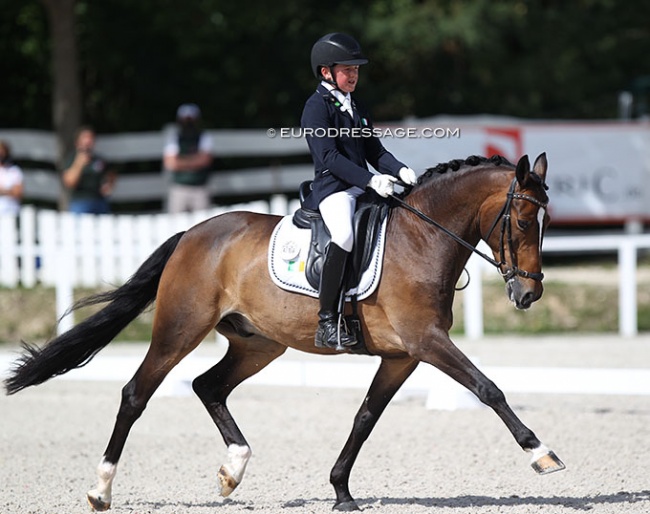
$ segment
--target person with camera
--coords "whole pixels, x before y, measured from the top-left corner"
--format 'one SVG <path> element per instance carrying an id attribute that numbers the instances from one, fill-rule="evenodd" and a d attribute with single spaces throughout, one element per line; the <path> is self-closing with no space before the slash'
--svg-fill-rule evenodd
<path id="1" fill-rule="evenodd" d="M 63 184 L 70 194 L 69 203 L 69 211 L 76 213 L 106 214 L 110 212 L 110 205 L 108 199 L 114 188 L 117 177 L 116 173 L 108 167 L 106 161 L 95 152 L 96 134 L 92 128 L 85 126 L 78 129 L 75 141 L 75 152 L 67 159 L 62 172 L 62 178 Z"/>

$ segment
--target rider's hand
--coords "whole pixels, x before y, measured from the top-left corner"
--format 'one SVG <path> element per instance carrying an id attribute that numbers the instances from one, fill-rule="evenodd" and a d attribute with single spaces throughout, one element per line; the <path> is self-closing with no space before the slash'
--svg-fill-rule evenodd
<path id="1" fill-rule="evenodd" d="M 374 175 L 368 184 L 368 186 L 377 192 L 381 196 L 385 198 L 392 194 L 394 190 L 394 184 L 398 179 L 392 175 L 382 174 L 380 175 Z"/>
<path id="2" fill-rule="evenodd" d="M 407 167 L 402 167 L 399 171 L 398 175 L 399 175 L 400 180 L 409 186 L 414 186 L 417 182 L 417 178 L 415 172 L 411 168 Z"/>

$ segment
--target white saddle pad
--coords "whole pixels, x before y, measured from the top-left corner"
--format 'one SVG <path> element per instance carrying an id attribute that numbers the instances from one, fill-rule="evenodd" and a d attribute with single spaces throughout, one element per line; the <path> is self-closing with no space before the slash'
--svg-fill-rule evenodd
<path id="1" fill-rule="evenodd" d="M 278 224 L 272 233 L 269 247 L 268 262 L 269 272 L 274 283 L 284 290 L 305 294 L 317 298 L 319 293 L 308 283 L 305 273 L 305 268 L 311 237 L 311 230 L 299 228 L 293 224 L 292 219 L 293 215 L 286 215 Z M 386 218 L 381 225 L 377 240 L 369 266 L 363 274 L 359 285 L 356 289 L 347 291 L 346 296 L 357 294 L 360 301 L 372 294 L 378 285 L 382 269 L 385 238 Z"/>

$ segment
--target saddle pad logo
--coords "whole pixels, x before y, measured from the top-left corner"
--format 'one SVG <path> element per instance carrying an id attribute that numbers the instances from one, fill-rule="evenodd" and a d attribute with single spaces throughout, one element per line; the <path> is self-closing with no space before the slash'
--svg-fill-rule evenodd
<path id="1" fill-rule="evenodd" d="M 284 217 L 274 229 L 270 240 L 268 256 L 268 269 L 273 282 L 282 289 L 303 294 L 317 298 L 319 293 L 308 282 L 305 273 L 305 267 L 311 239 L 311 229 L 300 229 L 292 223 L 293 214 Z M 357 294 L 359 301 L 371 295 L 377 287 L 380 277 L 383 258 L 385 225 L 385 220 L 381 227 L 377 244 L 373 251 L 372 259 L 357 288 L 346 292 L 348 296 Z"/>
<path id="2" fill-rule="evenodd" d="M 300 253 L 300 246 L 296 241 L 292 240 L 288 240 L 282 243 L 280 250 L 280 257 L 285 261 L 289 262 L 294 261 L 299 257 Z"/>

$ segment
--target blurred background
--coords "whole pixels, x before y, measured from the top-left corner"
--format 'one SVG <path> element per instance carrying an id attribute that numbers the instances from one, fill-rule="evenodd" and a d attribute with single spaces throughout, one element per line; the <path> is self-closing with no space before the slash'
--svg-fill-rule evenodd
<path id="1" fill-rule="evenodd" d="M 222 130 L 297 126 L 305 100 L 316 86 L 308 64 L 311 46 L 322 34 L 340 30 L 357 36 L 371 62 L 363 68 L 356 94 L 370 109 L 378 124 L 445 116 L 504 116 L 530 120 L 593 120 L 646 119 L 649 108 L 650 4 L 607 0 L 554 1 L 550 0 L 427 0 L 331 1 L 324 3 L 290 0 L 280 3 L 252 0 L 243 5 L 221 0 L 192 0 L 181 3 L 164 0 L 105 0 L 99 3 L 82 0 L 0 0 L 0 48 L 5 72 L 0 83 L 0 130 L 21 129 L 52 131 L 56 138 L 56 160 L 60 160 L 71 150 L 74 131 L 82 124 L 91 124 L 100 135 L 160 131 L 174 120 L 176 106 L 191 101 L 202 107 L 204 128 Z M 306 151 L 270 155 L 232 155 L 215 144 L 214 171 L 311 163 Z M 117 150 L 116 160 L 121 174 L 161 171 L 160 156 L 146 150 L 136 159 L 126 160 Z M 14 157 L 25 168 L 49 169 L 57 165 L 49 160 L 40 161 L 35 142 L 27 149 L 15 142 Z M 152 200 L 114 205 L 117 211 L 157 210 L 163 205 Z M 241 192 L 214 189 L 215 201 L 224 202 L 234 195 L 247 196 Z M 36 190 L 30 200 L 52 203 Z M 433 155 L 427 164 L 433 166 L 447 155 Z M 25 199 L 30 199 L 29 181 Z"/>
<path id="2" fill-rule="evenodd" d="M 277 194 L 295 200 L 298 183 L 313 173 L 305 141 L 269 140 L 266 128 L 298 127 L 304 102 L 317 86 L 309 65 L 310 46 L 322 35 L 335 31 L 349 32 L 359 40 L 371 62 L 363 68 L 355 96 L 370 108 L 378 125 L 459 128 L 458 136 L 432 141 L 387 140 L 385 145 L 419 172 L 442 161 L 478 153 L 504 153 L 510 160 L 547 151 L 554 221 L 550 234 L 643 233 L 650 219 L 650 24 L 650 3 L 607 0 L 396 0 L 307 2 L 250 0 L 244 4 L 219 0 L 155 1 L 101 0 L 0 0 L 0 50 L 4 69 L 0 83 L 0 137 L 12 143 L 14 159 L 26 175 L 23 205 L 45 210 L 60 207 L 59 167 L 73 145 L 74 131 L 82 124 L 92 125 L 98 133 L 98 149 L 117 166 L 119 176 L 111 207 L 115 214 L 155 214 L 165 211 L 165 175 L 161 168 L 164 137 L 180 103 L 193 102 L 201 106 L 204 127 L 214 136 L 214 158 L 210 186 L 215 206 L 271 199 Z M 580 320 L 562 315 L 575 291 L 571 286 L 545 313 L 538 330 L 615 330 L 622 314 L 617 307 L 617 276 L 585 295 Z M 548 254 L 548 264 L 595 264 L 615 272 L 622 253 L 618 242 L 587 254 L 579 249 Z M 646 288 L 639 287 L 632 324 L 650 330 L 650 301 Z M 0 283 L 32 286 L 42 280 L 43 262 L 38 259 L 33 278 L 0 271 Z M 34 253 L 38 257 L 46 231 L 36 215 Z M 515 328 L 537 330 L 529 318 L 522 318 Z M 638 246 L 641 264 L 646 263 L 646 247 Z M 590 310 L 602 292 L 599 309 Z M 496 320 L 494 331 L 505 325 Z"/>
<path id="3" fill-rule="evenodd" d="M 172 119 L 177 105 L 190 99 L 202 106 L 206 125 L 215 128 L 244 128 L 295 125 L 314 84 L 309 65 L 309 50 L 317 38 L 334 30 L 356 35 L 372 63 L 364 68 L 358 92 L 371 107 L 376 120 L 387 121 L 446 114 L 488 114 L 547 119 L 610 119 L 618 117 L 618 93 L 641 85 L 642 77 L 649 75 L 648 60 L 650 53 L 650 5 L 644 2 L 617 2 L 613 0 L 496 0 L 393 0 L 312 2 L 289 0 L 282 3 L 251 0 L 244 5 L 222 0 L 189 0 L 182 3 L 166 0 L 105 0 L 99 3 L 83 0 L 1 0 L 0 41 L 4 72 L 1 83 L 1 127 L 53 130 L 52 104 L 56 86 L 52 77 L 78 84 L 79 98 L 67 97 L 69 103 L 79 102 L 82 121 L 93 125 L 101 133 L 157 130 Z M 646 114 L 645 97 L 636 114 Z M 66 52 L 57 56 L 57 48 L 64 45 Z"/>

